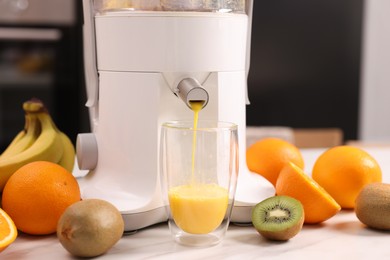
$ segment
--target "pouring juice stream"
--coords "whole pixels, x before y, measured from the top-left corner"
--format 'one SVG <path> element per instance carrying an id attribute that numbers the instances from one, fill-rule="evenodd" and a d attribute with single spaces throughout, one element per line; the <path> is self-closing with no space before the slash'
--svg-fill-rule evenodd
<path id="1" fill-rule="evenodd" d="M 196 143 L 197 139 L 197 132 L 199 112 L 203 107 L 203 102 L 199 101 L 190 102 L 191 107 L 194 112 L 193 135 L 192 153 L 191 182 L 186 185 L 177 186 L 170 189 L 168 193 L 170 204 L 171 212 L 176 224 L 183 230 L 188 233 L 197 234 L 206 234 L 216 229 L 222 222 L 226 213 L 228 202 L 228 190 L 215 183 L 200 184 L 196 183 L 195 176 Z"/>
<path id="2" fill-rule="evenodd" d="M 197 134 L 197 129 L 199 114 L 200 111 L 203 107 L 204 101 L 190 101 L 191 109 L 192 109 L 194 113 L 193 132 L 192 154 L 192 183 L 194 183 L 194 174 L 195 162 L 195 158 Z"/>

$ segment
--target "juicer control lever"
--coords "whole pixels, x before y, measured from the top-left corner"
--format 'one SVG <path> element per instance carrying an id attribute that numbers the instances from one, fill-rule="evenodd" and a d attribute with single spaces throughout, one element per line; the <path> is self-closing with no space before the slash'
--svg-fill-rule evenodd
<path id="1" fill-rule="evenodd" d="M 186 104 L 190 109 L 191 107 L 190 101 L 199 101 L 203 102 L 203 108 L 207 105 L 209 98 L 208 92 L 206 91 L 196 79 L 192 78 L 186 78 L 182 80 L 181 80 L 178 85 L 177 87 L 178 91 L 178 95 Z"/>

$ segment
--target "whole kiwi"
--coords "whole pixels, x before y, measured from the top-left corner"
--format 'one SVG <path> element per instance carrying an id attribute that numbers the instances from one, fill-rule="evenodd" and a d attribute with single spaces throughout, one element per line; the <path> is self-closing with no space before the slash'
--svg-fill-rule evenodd
<path id="1" fill-rule="evenodd" d="M 372 183 L 364 186 L 357 196 L 355 203 L 355 212 L 358 219 L 363 223 L 369 227 L 376 229 L 385 230 L 390 230 L 390 184 L 380 183 Z"/>
<path id="2" fill-rule="evenodd" d="M 62 246 L 74 256 L 83 257 L 94 257 L 105 253 L 122 237 L 124 230 L 124 224 L 122 216 L 115 206 L 105 200 L 97 199 L 87 199 L 75 203 L 67 208 L 60 218 L 57 227 L 57 236 Z"/>
<path id="3" fill-rule="evenodd" d="M 255 205 L 252 211 L 252 216 L 251 216 L 253 225 L 260 234 L 266 238 L 271 240 L 286 241 L 298 234 L 302 228 L 304 221 L 304 210 L 301 202 L 291 197 L 279 195 L 281 196 L 274 196 L 266 199 Z"/>

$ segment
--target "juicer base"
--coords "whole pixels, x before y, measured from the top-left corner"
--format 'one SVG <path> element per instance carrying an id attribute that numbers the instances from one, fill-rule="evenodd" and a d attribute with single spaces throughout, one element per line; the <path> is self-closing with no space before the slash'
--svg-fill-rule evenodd
<path id="1" fill-rule="evenodd" d="M 155 224 L 161 223 L 167 221 L 168 217 L 167 219 L 166 211 L 165 207 L 159 207 L 154 209 L 142 212 L 135 213 L 121 212 L 123 220 L 125 225 L 124 229 L 126 233 L 133 231 L 136 231 L 143 228 L 151 226 Z"/>

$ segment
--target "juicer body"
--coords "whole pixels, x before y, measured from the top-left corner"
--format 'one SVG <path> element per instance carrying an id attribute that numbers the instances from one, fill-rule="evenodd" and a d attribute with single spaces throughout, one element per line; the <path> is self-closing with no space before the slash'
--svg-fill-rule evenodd
<path id="1" fill-rule="evenodd" d="M 159 160 L 158 162 L 160 129 L 162 122 L 173 120 L 193 120 L 193 113 L 177 96 L 177 84 L 184 78 L 195 78 L 209 94 L 208 103 L 200 113 L 200 118 L 232 122 L 238 125 L 240 157 L 240 175 L 249 175 L 245 160 L 245 109 L 247 101 L 246 88 L 248 69 L 248 43 L 250 28 L 250 18 L 245 14 L 227 14 L 203 12 L 138 12 L 124 11 L 92 16 L 92 31 L 94 40 L 88 48 L 96 53 L 95 57 L 86 58 L 86 71 L 92 72 L 91 78 L 87 78 L 87 105 L 90 110 L 92 133 L 79 135 L 77 143 L 77 159 L 82 168 L 89 170 L 88 174 L 79 180 L 83 198 L 100 198 L 111 202 L 120 210 L 125 221 L 125 231 L 135 230 L 168 220 L 160 191 Z M 250 204 L 237 202 L 240 209 L 233 213 L 233 221 L 242 222 L 250 222 Z"/>

